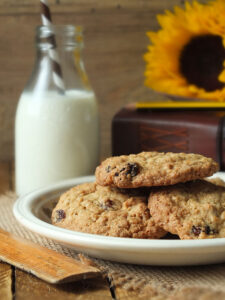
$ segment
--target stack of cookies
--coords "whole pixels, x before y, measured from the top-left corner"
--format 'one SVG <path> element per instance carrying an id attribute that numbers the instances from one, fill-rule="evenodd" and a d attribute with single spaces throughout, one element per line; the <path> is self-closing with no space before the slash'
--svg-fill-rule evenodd
<path id="1" fill-rule="evenodd" d="M 217 163 L 211 159 L 198 154 L 143 152 L 142 153 L 108 158 L 96 168 L 96 182 L 78 185 L 63 194 L 60 198 L 52 213 L 52 223 L 57 226 L 82 232 L 118 237 L 152 239 L 164 237 L 169 232 L 176 235 L 181 239 L 199 239 L 225 237 L 225 183 L 221 180 L 206 180 L 205 178 L 214 174 L 218 169 Z"/>

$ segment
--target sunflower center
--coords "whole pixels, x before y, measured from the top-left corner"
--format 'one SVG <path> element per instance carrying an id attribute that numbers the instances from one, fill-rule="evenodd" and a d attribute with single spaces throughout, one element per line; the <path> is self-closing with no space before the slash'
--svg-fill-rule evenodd
<path id="1" fill-rule="evenodd" d="M 192 38 L 190 41 L 183 49 L 180 56 L 180 71 L 189 83 L 189 84 L 193 84 L 200 88 L 203 88 L 207 91 L 212 91 L 223 88 L 225 84 L 219 81 L 218 78 L 223 69 L 223 63 L 225 59 L 225 50 L 223 46 L 222 38 L 217 35 L 206 34 L 208 35 L 203 35 Z"/>

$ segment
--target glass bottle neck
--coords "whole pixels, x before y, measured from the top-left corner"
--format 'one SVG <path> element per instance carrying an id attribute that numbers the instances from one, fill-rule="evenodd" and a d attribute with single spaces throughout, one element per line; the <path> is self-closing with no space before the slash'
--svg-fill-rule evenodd
<path id="1" fill-rule="evenodd" d="M 36 47 L 42 51 L 47 51 L 51 49 L 63 49 L 66 51 L 72 51 L 75 49 L 80 49 L 83 47 L 83 43 L 82 28 L 79 26 L 65 25 L 60 25 L 56 26 L 41 26 L 37 27 L 36 36 Z"/>
<path id="2" fill-rule="evenodd" d="M 57 61 L 62 75 L 62 79 L 66 90 L 76 89 L 81 90 L 90 90 L 90 87 L 81 57 L 81 50 L 83 46 L 82 31 L 80 27 L 75 27 L 71 25 L 65 26 L 54 26 L 50 27 L 44 26 L 37 27 L 36 38 L 36 42 L 37 54 L 35 66 L 31 77 L 26 88 L 33 90 L 53 90 L 58 88 L 54 81 L 55 61 Z"/>

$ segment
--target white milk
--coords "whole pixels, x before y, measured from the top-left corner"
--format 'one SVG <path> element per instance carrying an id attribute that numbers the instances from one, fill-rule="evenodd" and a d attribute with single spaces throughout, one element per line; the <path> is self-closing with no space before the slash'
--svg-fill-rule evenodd
<path id="1" fill-rule="evenodd" d="M 23 93 L 20 99 L 17 110 L 16 117 L 15 139 L 16 157 L 16 191 L 19 195 L 24 194 L 38 188 L 63 179 L 89 174 L 93 174 L 99 158 L 98 111 L 94 94 L 87 92 L 71 90 L 67 91 L 65 95 L 61 95 L 56 92 L 47 92 L 38 96 L 33 96 L 35 94 Z"/>

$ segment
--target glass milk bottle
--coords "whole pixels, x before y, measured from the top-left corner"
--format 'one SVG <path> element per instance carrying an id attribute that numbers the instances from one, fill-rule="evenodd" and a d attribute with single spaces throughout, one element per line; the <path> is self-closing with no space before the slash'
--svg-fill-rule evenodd
<path id="1" fill-rule="evenodd" d="M 98 109 L 94 93 L 89 84 L 80 55 L 82 44 L 82 33 L 80 28 L 69 25 L 67 26 L 41 26 L 37 28 L 36 35 L 37 56 L 35 65 L 30 78 L 19 100 L 16 114 L 15 127 L 15 147 L 16 191 L 19 195 L 24 194 L 33 190 L 64 179 L 85 175 L 93 174 L 99 158 L 99 136 Z M 54 77 L 54 63 L 50 56 L 50 49 L 54 48 L 55 40 L 57 45 L 57 53 L 59 57 L 60 64 L 64 86 L 63 90 L 59 88 Z"/>

